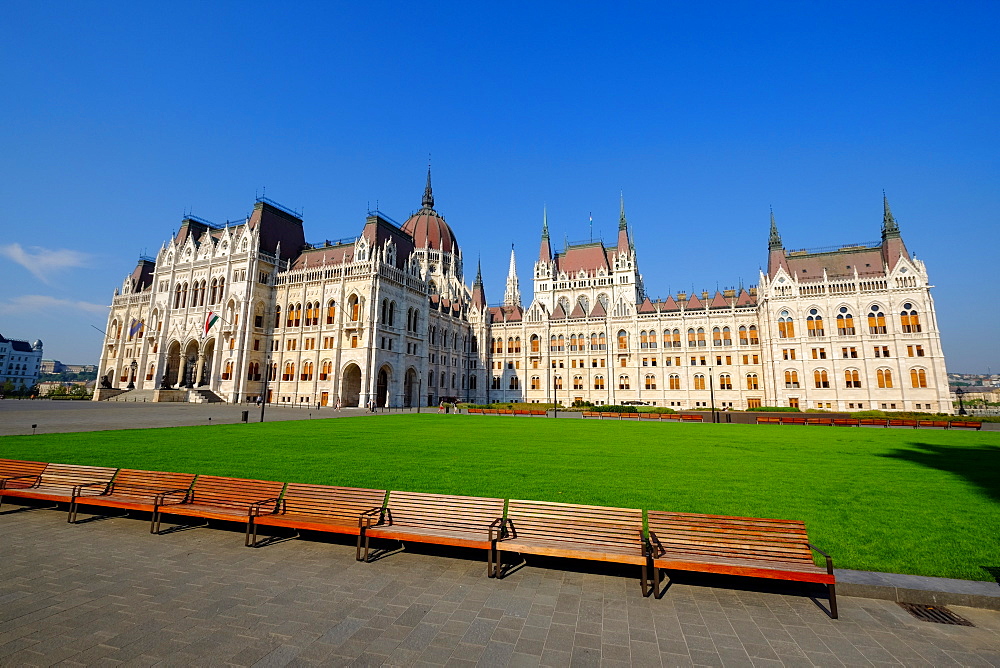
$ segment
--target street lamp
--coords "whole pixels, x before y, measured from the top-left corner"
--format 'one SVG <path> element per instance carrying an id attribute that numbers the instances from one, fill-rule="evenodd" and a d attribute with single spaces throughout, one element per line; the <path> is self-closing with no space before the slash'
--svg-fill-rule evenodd
<path id="1" fill-rule="evenodd" d="M 135 390 L 135 379 L 138 366 L 136 359 L 131 361 L 130 368 L 131 372 L 130 377 L 130 381 L 127 387 L 127 390 Z"/>
<path id="2" fill-rule="evenodd" d="M 713 367 L 709 367 L 709 380 L 710 398 L 712 417 L 712 422 L 715 423 L 717 422 L 717 418 L 715 405 L 714 400 L 714 390 Z"/>
<path id="3" fill-rule="evenodd" d="M 964 393 L 961 387 L 957 387 L 956 392 L 959 402 L 959 410 L 958 414 L 962 416 L 968 415 L 964 407 L 963 401 L 963 397 Z"/>

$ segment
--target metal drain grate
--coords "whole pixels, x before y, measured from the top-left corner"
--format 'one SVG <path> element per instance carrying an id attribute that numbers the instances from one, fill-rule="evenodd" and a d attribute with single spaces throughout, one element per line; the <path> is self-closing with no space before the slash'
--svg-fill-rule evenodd
<path id="1" fill-rule="evenodd" d="M 971 622 L 956 614 L 943 606 L 936 606 L 906 603 L 900 602 L 899 605 L 913 616 L 920 620 L 930 622 L 945 624 L 967 626 L 975 626 Z"/>

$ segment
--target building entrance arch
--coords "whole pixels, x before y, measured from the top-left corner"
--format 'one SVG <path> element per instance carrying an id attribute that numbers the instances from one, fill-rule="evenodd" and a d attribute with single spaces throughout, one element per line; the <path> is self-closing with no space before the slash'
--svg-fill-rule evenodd
<path id="1" fill-rule="evenodd" d="M 414 368 L 410 367 L 406 372 L 404 376 L 404 407 L 412 407 L 416 398 L 415 391 L 415 386 L 417 382 L 416 372 Z"/>
<path id="2" fill-rule="evenodd" d="M 361 369 L 356 363 L 350 363 L 345 368 L 342 374 L 342 388 L 341 393 L 343 407 L 356 407 L 360 405 L 361 382 Z"/>
<path id="3" fill-rule="evenodd" d="M 384 366 L 379 369 L 377 376 L 375 404 L 380 407 L 387 407 L 387 401 L 389 390 L 389 386 L 391 378 L 391 367 Z"/>
<path id="4" fill-rule="evenodd" d="M 179 373 L 181 360 L 180 347 L 180 343 L 175 340 L 170 343 L 167 350 L 166 367 L 161 382 L 161 386 L 165 388 L 177 385 L 179 381 Z"/>

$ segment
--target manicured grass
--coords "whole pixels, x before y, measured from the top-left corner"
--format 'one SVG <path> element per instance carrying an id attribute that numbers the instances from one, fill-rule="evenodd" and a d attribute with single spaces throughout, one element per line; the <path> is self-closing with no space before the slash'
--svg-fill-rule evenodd
<path id="1" fill-rule="evenodd" d="M 721 514 L 805 520 L 814 543 L 833 554 L 837 567 L 984 580 L 1000 565 L 1000 433 L 754 425 L 681 424 L 422 414 L 256 424 L 0 437 L 0 457 L 236 476 L 277 480 Z"/>

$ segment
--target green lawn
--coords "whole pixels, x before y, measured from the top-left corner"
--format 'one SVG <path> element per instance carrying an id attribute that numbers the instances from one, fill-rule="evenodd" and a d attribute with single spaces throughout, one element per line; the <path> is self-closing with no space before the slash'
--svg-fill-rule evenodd
<path id="1" fill-rule="evenodd" d="M 255 424 L 0 437 L 0 457 L 406 490 L 557 501 L 705 513 L 798 519 L 806 521 L 813 542 L 834 555 L 837 567 L 984 580 L 1000 569 L 1000 433 L 778 426 L 654 423 L 424 414 Z"/>

